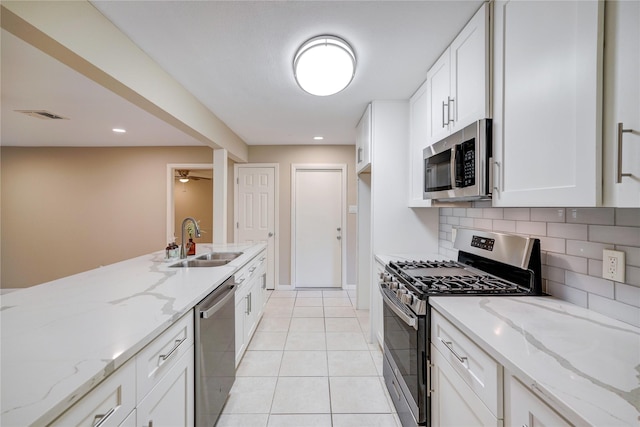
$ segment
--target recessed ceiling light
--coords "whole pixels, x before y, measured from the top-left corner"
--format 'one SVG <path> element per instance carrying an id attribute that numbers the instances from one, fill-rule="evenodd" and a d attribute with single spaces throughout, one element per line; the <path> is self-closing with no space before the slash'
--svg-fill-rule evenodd
<path id="1" fill-rule="evenodd" d="M 126 133 L 126 130 L 125 129 L 117 128 L 113 128 L 112 131 L 116 133 Z"/>
<path id="2" fill-rule="evenodd" d="M 301 46 L 296 53 L 293 64 L 295 78 L 299 86 L 305 91 L 313 95 L 320 96 L 332 95 L 341 91 L 349 85 L 355 73 L 356 61 L 355 55 L 350 45 L 338 37 L 329 35 L 322 35 L 310 39 Z"/>
<path id="3" fill-rule="evenodd" d="M 314 136 L 313 139 L 316 140 L 322 140 L 325 138 L 322 136 Z"/>

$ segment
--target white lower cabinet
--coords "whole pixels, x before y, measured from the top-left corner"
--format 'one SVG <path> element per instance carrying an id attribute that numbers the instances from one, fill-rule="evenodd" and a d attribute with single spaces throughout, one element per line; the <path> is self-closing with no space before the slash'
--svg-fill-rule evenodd
<path id="1" fill-rule="evenodd" d="M 235 276 L 235 280 L 237 284 L 235 296 L 235 344 L 236 366 L 238 365 L 256 329 L 262 315 L 266 298 L 266 252 L 262 252 L 245 266 Z"/>
<path id="2" fill-rule="evenodd" d="M 53 422 L 51 426 L 67 427 L 72 426 L 101 427 L 120 426 L 131 427 L 136 425 L 154 427 L 162 426 L 179 427 L 191 427 L 194 422 L 194 355 L 193 310 L 186 314 L 139 352 L 136 356 L 128 361 Z"/>
<path id="3" fill-rule="evenodd" d="M 431 425 L 443 427 L 476 426 L 494 426 L 499 427 L 503 425 L 503 420 L 497 418 L 467 384 L 462 377 L 439 351 L 432 344 L 431 349 L 432 364 L 431 371 L 431 387 L 433 391 L 431 402 Z"/>
<path id="4" fill-rule="evenodd" d="M 540 399 L 527 387 L 512 375 L 506 375 L 505 380 L 505 424 L 508 426 L 541 427 L 547 426 L 552 427 L 563 427 L 572 425 L 563 418 L 554 410 Z"/>
<path id="5" fill-rule="evenodd" d="M 186 352 L 169 371 L 137 406 L 137 426 L 156 427 L 183 427 L 193 426 L 194 422 L 194 347 L 192 344 Z"/>
<path id="6" fill-rule="evenodd" d="M 93 427 L 104 427 L 119 426 L 135 408 L 136 403 L 135 360 L 130 360 L 64 413 L 50 425 L 58 427 L 80 426 Z"/>

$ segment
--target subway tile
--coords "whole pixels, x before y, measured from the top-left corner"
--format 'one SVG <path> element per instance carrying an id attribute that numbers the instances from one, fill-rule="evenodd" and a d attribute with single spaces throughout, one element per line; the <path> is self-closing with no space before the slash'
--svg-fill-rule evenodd
<path id="1" fill-rule="evenodd" d="M 492 220 L 488 219 L 474 218 L 474 227 L 480 229 L 488 230 L 492 230 L 493 222 Z"/>
<path id="2" fill-rule="evenodd" d="M 439 218 L 439 223 L 446 223 L 447 219 L 447 216 L 440 215 Z"/>
<path id="3" fill-rule="evenodd" d="M 640 227 L 625 227 L 611 226 L 589 225 L 589 241 L 615 244 L 632 246 L 636 247 L 640 246 Z"/>
<path id="4" fill-rule="evenodd" d="M 555 223 L 551 222 L 547 224 L 547 235 L 553 237 L 559 237 L 568 239 L 581 240 L 588 240 L 588 226 L 584 224 L 577 224 Z"/>
<path id="5" fill-rule="evenodd" d="M 549 252 L 561 253 L 565 253 L 565 239 L 549 237 L 541 236 L 533 236 L 540 240 L 541 244 L 541 250 Z"/>
<path id="6" fill-rule="evenodd" d="M 626 284 L 616 283 L 615 286 L 615 300 L 630 305 L 637 307 L 640 307 L 640 286 L 631 286 Z"/>
<path id="7" fill-rule="evenodd" d="M 497 219 L 493 221 L 493 231 L 510 232 L 515 232 L 516 228 L 516 222 L 512 220 L 497 220 Z"/>
<path id="8" fill-rule="evenodd" d="M 470 228 L 474 226 L 474 218 L 466 217 L 461 217 L 460 220 L 460 224 L 458 224 L 462 227 L 466 227 Z"/>
<path id="9" fill-rule="evenodd" d="M 467 217 L 474 218 L 482 218 L 483 214 L 483 209 L 479 208 L 467 208 Z"/>
<path id="10" fill-rule="evenodd" d="M 546 263 L 551 266 L 559 267 L 567 270 L 579 273 L 586 274 L 588 270 L 588 264 L 586 258 L 578 257 L 567 255 L 552 253 L 547 253 L 547 259 Z"/>
<path id="11" fill-rule="evenodd" d="M 440 208 L 440 215 L 443 216 L 451 216 L 453 213 L 453 209 L 449 207 L 445 207 L 447 208 Z"/>
<path id="12" fill-rule="evenodd" d="M 483 211 L 483 218 L 494 219 L 503 219 L 504 214 L 503 213 L 503 209 L 501 208 L 484 208 Z"/>
<path id="13" fill-rule="evenodd" d="M 600 313 L 604 315 L 638 327 L 640 327 L 640 308 L 636 307 L 596 295 L 590 294 L 589 297 L 588 307 L 589 309 Z"/>
<path id="14" fill-rule="evenodd" d="M 640 247 L 632 247 L 626 246 L 616 245 L 616 250 L 625 252 L 625 260 L 627 265 L 635 266 L 640 268 Z"/>
<path id="15" fill-rule="evenodd" d="M 558 283 L 551 281 L 549 281 L 547 285 L 547 293 L 555 297 L 579 306 L 586 308 L 588 304 L 588 296 L 587 292 Z"/>
<path id="16" fill-rule="evenodd" d="M 588 262 L 588 275 L 598 277 L 602 277 L 602 270 L 603 264 L 602 260 L 589 259 Z"/>
<path id="17" fill-rule="evenodd" d="M 565 270 L 557 267 L 547 266 L 549 265 L 542 265 L 542 274 L 543 278 L 547 279 L 560 284 L 564 284 Z"/>
<path id="18" fill-rule="evenodd" d="M 541 236 L 547 236 L 546 227 L 547 223 L 543 222 L 534 222 L 520 221 L 516 221 L 516 232 L 522 234 Z"/>
<path id="19" fill-rule="evenodd" d="M 440 223 L 440 231 L 449 232 L 451 232 L 452 228 L 452 224 Z"/>
<path id="20" fill-rule="evenodd" d="M 640 268 L 632 266 L 626 266 L 625 279 L 626 284 L 638 286 L 640 286 Z"/>
<path id="21" fill-rule="evenodd" d="M 556 222 L 561 223 L 565 222 L 565 208 L 531 208 L 531 221 L 552 222 Z"/>
<path id="22" fill-rule="evenodd" d="M 614 208 L 566 208 L 566 222 L 571 223 L 606 225 L 614 225 L 615 221 L 615 213 Z"/>
<path id="23" fill-rule="evenodd" d="M 627 226 L 640 227 L 640 209 L 636 208 L 615 208 L 615 225 L 620 226 Z"/>
<path id="24" fill-rule="evenodd" d="M 465 217 L 466 215 L 466 208 L 453 208 L 453 216 L 460 217 Z"/>
<path id="25" fill-rule="evenodd" d="M 504 208 L 504 220 L 511 220 L 530 221 L 530 208 Z"/>
<path id="26" fill-rule="evenodd" d="M 453 243 L 449 240 L 440 240 L 439 243 L 440 247 L 444 248 L 449 249 L 453 248 Z"/>
<path id="27" fill-rule="evenodd" d="M 602 260 L 603 254 L 603 249 L 613 249 L 613 245 L 607 244 L 583 241 L 575 240 L 567 240 L 567 245 L 566 254 L 573 255 L 593 259 Z"/>
<path id="28" fill-rule="evenodd" d="M 595 294 L 612 299 L 614 298 L 614 283 L 611 281 L 595 277 L 577 273 L 568 270 L 565 274 L 565 284 L 572 287 L 583 290 L 591 294 Z"/>
<path id="29" fill-rule="evenodd" d="M 455 225 L 459 225 L 460 220 L 459 217 L 455 217 L 452 216 L 448 217 L 447 218 L 447 224 Z"/>
<path id="30" fill-rule="evenodd" d="M 490 200 L 483 200 L 474 202 L 472 206 L 475 208 L 491 208 L 492 206 L 492 201 Z"/>
<path id="31" fill-rule="evenodd" d="M 442 240 L 446 240 L 447 238 L 447 233 L 442 231 L 440 231 L 439 234 L 439 239 Z"/>

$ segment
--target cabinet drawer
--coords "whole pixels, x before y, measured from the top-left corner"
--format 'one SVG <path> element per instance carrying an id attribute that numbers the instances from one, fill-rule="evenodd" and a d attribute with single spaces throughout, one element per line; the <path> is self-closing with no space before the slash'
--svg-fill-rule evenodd
<path id="1" fill-rule="evenodd" d="M 553 409 L 540 399 L 528 388 L 512 375 L 507 374 L 505 389 L 505 424 L 509 426 L 522 426 L 526 425 L 531 426 L 539 426 L 569 427 L 573 425 L 568 422 Z"/>
<path id="2" fill-rule="evenodd" d="M 134 409 L 136 404 L 135 385 L 135 374 L 136 366 L 134 360 L 130 360 L 90 392 L 52 423 L 51 426 L 64 427 L 76 426 L 97 427 L 119 426 Z"/>
<path id="3" fill-rule="evenodd" d="M 491 357 L 456 327 L 435 310 L 432 310 L 431 319 L 431 342 L 441 353 L 462 378 L 498 419 L 503 417 L 503 367 Z"/>
<path id="4" fill-rule="evenodd" d="M 155 385 L 181 357 L 189 348 L 194 343 L 194 330 L 193 311 L 190 312 L 184 316 L 143 349 L 136 357 L 137 379 L 137 401 L 141 401 Z"/>
<path id="5" fill-rule="evenodd" d="M 235 302 L 237 303 L 245 297 L 249 291 L 249 284 L 253 278 L 260 274 L 261 267 L 266 268 L 266 251 L 262 251 L 255 257 L 251 260 L 237 272 L 233 275 L 237 286 L 235 297 Z"/>

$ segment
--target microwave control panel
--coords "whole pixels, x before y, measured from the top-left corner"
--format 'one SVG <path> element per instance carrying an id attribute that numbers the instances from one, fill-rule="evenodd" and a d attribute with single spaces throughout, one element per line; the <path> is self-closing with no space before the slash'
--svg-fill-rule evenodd
<path id="1" fill-rule="evenodd" d="M 459 144 L 456 148 L 456 187 L 467 187 L 475 185 L 476 158 L 475 145 L 475 139 L 471 139 Z"/>

